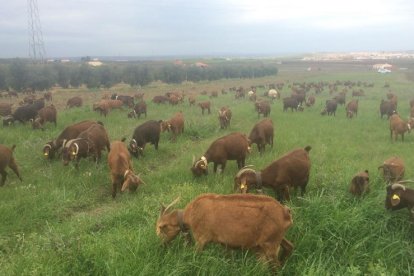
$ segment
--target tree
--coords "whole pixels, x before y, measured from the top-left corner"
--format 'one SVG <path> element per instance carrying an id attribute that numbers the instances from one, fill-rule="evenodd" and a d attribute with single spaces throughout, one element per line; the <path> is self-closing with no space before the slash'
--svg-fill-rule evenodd
<path id="1" fill-rule="evenodd" d="M 10 87 L 16 91 L 21 91 L 25 89 L 27 87 L 28 73 L 27 65 L 23 60 L 19 59 L 14 59 L 10 65 L 9 70 L 10 74 L 9 76 L 10 78 L 8 82 L 10 85 Z"/>
<path id="2" fill-rule="evenodd" d="M 26 88 L 28 88 L 32 91 L 42 91 L 47 90 L 51 88 L 55 82 L 53 77 L 53 73 L 51 72 L 51 68 L 47 66 L 35 65 L 31 67 L 30 68 L 28 75 L 27 85 Z"/>
<path id="3" fill-rule="evenodd" d="M 6 81 L 7 79 L 7 72 L 6 67 L 2 66 L 0 66 L 0 90 L 6 90 L 6 91 L 8 90 L 8 86 Z"/>
<path id="4" fill-rule="evenodd" d="M 70 68 L 67 66 L 60 64 L 55 64 L 54 68 L 57 73 L 57 84 L 63 88 L 68 88 L 70 84 Z"/>

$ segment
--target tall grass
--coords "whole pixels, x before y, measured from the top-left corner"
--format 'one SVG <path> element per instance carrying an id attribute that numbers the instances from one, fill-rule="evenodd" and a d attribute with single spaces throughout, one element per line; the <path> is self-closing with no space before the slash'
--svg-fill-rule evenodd
<path id="1" fill-rule="evenodd" d="M 148 101 L 148 118 L 139 120 L 127 119 L 125 110 L 114 110 L 105 119 L 91 110 L 91 102 L 100 95 L 91 96 L 85 91 L 91 100 L 82 108 L 66 110 L 60 107 L 57 127 L 48 124 L 45 131 L 32 131 L 29 126 L 21 125 L 0 129 L 0 143 L 7 145 L 16 144 L 15 157 L 20 167 L 24 181 L 20 182 L 11 171 L 5 186 L 0 189 L 0 275 L 60 275 L 64 274 L 127 275 L 260 275 L 272 274 L 267 265 L 258 262 L 254 253 L 247 251 L 228 251 L 217 245 L 210 245 L 202 252 L 196 253 L 193 245 L 186 245 L 180 236 L 167 247 L 162 247 L 154 232 L 160 202 L 168 203 L 180 195 L 181 200 L 177 207 L 181 208 L 199 194 L 207 192 L 232 194 L 233 180 L 237 167 L 235 161 L 229 161 L 223 174 L 210 174 L 206 177 L 194 179 L 189 170 L 193 156 L 200 157 L 212 141 L 230 132 L 239 131 L 247 133 L 258 120 L 252 103 L 246 100 L 235 100 L 232 94 L 221 95 L 213 101 L 212 114 L 202 116 L 199 107 L 189 107 L 187 102 L 177 106 L 156 105 Z M 413 84 L 398 74 L 380 76 L 370 72 L 343 72 L 311 74 L 307 78 L 281 71 L 280 77 L 272 78 L 168 86 L 154 84 L 145 89 L 147 98 L 172 90 L 195 92 L 219 90 L 233 86 L 273 83 L 285 79 L 292 81 L 325 81 L 346 80 L 374 82 L 375 87 L 365 89 L 366 96 L 361 98 L 358 116 L 351 120 L 345 117 L 344 107 L 340 106 L 335 117 L 320 116 L 320 111 L 329 95 L 327 90 L 317 97 L 316 105 L 301 112 L 283 112 L 280 100 L 272 105 L 271 117 L 275 126 L 275 145 L 260 156 L 255 147 L 247 162 L 260 169 L 290 150 L 311 145 L 311 176 L 305 197 L 294 197 L 287 204 L 292 210 L 294 223 L 286 237 L 296 245 L 293 254 L 278 272 L 283 275 L 411 275 L 414 259 L 412 225 L 407 211 L 389 212 L 384 209 L 385 185 L 376 168 L 387 158 L 394 155 L 402 157 L 406 164 L 406 178 L 414 178 L 412 169 L 414 137 L 408 135 L 405 142 L 392 143 L 389 138 L 388 121 L 379 119 L 378 109 L 380 101 L 388 90 L 382 86 L 387 81 L 399 98 L 399 111 L 405 118 L 409 113 L 408 103 Z M 144 158 L 133 160 L 135 170 L 147 182 L 134 193 L 123 193 L 112 200 L 109 172 L 105 157 L 98 165 L 89 160 L 82 160 L 78 171 L 71 165 L 64 167 L 60 160 L 47 161 L 42 158 L 41 150 L 44 143 L 57 136 L 66 125 L 85 119 L 97 119 L 103 122 L 112 140 L 130 138 L 135 127 L 149 119 L 167 119 L 181 109 L 186 117 L 185 132 L 175 143 L 171 142 L 169 133 L 163 133 L 158 152 L 151 145 L 147 145 Z M 358 200 L 347 192 L 353 174 L 366 169 L 370 172 L 371 192 Z M 220 130 L 216 110 L 228 104 L 234 115 L 229 130 Z M 69 97 L 71 92 L 58 91 L 55 95 L 56 101 Z M 291 93 L 287 85 L 281 93 L 285 96 Z M 199 96 L 197 100 L 207 100 L 208 96 Z M 273 196 L 271 189 L 264 192 Z"/>

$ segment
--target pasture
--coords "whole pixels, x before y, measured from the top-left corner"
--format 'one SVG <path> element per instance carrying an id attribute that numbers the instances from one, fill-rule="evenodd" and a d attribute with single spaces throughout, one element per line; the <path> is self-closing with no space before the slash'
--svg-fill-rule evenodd
<path id="1" fill-rule="evenodd" d="M 332 97 L 326 89 L 316 97 L 316 104 L 300 112 L 283 112 L 281 99 L 272 104 L 270 116 L 275 126 L 274 148 L 267 146 L 264 154 L 260 156 L 255 145 L 245 163 L 260 169 L 290 150 L 311 145 L 310 157 L 312 164 L 310 178 L 304 198 L 294 194 L 288 203 L 293 215 L 293 226 L 287 231 L 287 237 L 295 246 L 293 253 L 279 271 L 279 275 L 413 275 L 414 255 L 413 226 L 406 209 L 390 212 L 384 209 L 385 184 L 377 168 L 386 158 L 399 155 L 406 163 L 406 179 L 414 179 L 414 134 L 406 135 L 405 141 L 391 142 L 388 120 L 379 118 L 379 103 L 390 89 L 398 96 L 398 112 L 405 120 L 409 115 L 409 100 L 414 97 L 414 83 L 401 72 L 384 75 L 371 71 L 342 66 L 336 69 L 306 72 L 295 67 L 281 67 L 277 77 L 168 85 L 157 83 L 141 88 L 148 106 L 148 118 L 127 119 L 128 109 L 114 110 L 105 118 L 92 110 L 92 103 L 99 100 L 106 91 L 59 89 L 53 91 L 53 101 L 58 109 L 58 127 L 47 123 L 45 131 L 32 130 L 29 124 L 0 127 L 0 143 L 9 146 L 16 144 L 14 155 L 20 168 L 23 183 L 10 170 L 7 182 L 0 190 L 0 275 L 7 275 L 265 275 L 273 273 L 268 266 L 258 261 L 253 251 L 227 250 L 218 245 L 208 245 L 203 252 L 196 252 L 194 245 L 186 245 L 181 236 L 164 248 L 155 233 L 155 223 L 159 214 L 160 202 L 167 204 L 179 196 L 180 200 L 176 207 L 182 208 L 199 194 L 208 192 L 228 194 L 233 192 L 233 179 L 238 170 L 235 161 L 229 161 L 223 174 L 213 174 L 211 165 L 208 177 L 194 178 L 190 171 L 193 156 L 199 158 L 214 140 L 226 134 L 237 131 L 248 134 L 258 119 L 252 102 L 247 99 L 235 100 L 233 92 L 210 99 L 208 95 L 199 95 L 203 91 L 219 91 L 233 87 L 285 82 L 281 98 L 290 95 L 289 83 L 346 80 L 374 83 L 374 87 L 364 88 L 366 96 L 359 97 L 359 115 L 351 119 L 346 118 L 344 106 L 338 106 L 336 116 L 320 116 L 326 100 Z M 133 160 L 135 170 L 146 183 L 134 193 L 125 192 L 112 200 L 110 177 L 105 152 L 102 161 L 96 165 L 93 161 L 82 159 L 78 171 L 71 165 L 64 167 L 61 160 L 46 161 L 42 155 L 43 145 L 58 136 L 64 127 L 85 119 L 95 119 L 103 122 L 111 140 L 130 139 L 134 128 L 147 120 L 167 119 L 181 109 L 185 115 L 185 131 L 175 142 L 170 141 L 170 132 L 162 133 L 158 151 L 148 144 L 143 158 Z M 189 105 L 187 100 L 176 106 L 155 104 L 150 101 L 154 95 L 161 95 L 171 90 L 197 94 L 197 101 L 212 100 L 212 114 L 202 116 L 200 107 Z M 361 198 L 352 197 L 348 191 L 353 174 L 369 169 L 371 192 Z M 229 129 L 219 129 L 218 109 L 226 104 L 231 108 L 233 116 Z M 82 95 L 85 104 L 80 108 L 64 109 L 66 100 L 75 95 Z M 122 85 L 109 89 L 120 94 L 132 95 L 137 91 Z M 273 191 L 265 189 L 266 194 L 274 196 Z M 258 88 L 259 97 L 264 93 L 264 89 Z M 346 103 L 352 98 L 349 90 Z M 390 88 L 384 88 L 384 83 L 390 83 Z"/>

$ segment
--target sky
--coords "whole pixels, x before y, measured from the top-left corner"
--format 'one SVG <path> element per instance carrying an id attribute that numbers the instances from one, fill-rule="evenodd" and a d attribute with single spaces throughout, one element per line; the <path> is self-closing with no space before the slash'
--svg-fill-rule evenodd
<path id="1" fill-rule="evenodd" d="M 414 50 L 414 0 L 228 0 L 32 0 L 37 2 L 42 33 L 47 57 L 114 56 L 242 56 L 246 55 L 275 56 L 303 53 L 366 51 L 399 51 Z M 0 0 L 0 58 L 29 57 L 28 0 Z"/>

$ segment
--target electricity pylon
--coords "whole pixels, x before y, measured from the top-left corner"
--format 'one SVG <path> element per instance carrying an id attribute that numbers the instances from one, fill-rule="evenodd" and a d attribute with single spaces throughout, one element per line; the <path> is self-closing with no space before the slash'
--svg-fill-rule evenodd
<path id="1" fill-rule="evenodd" d="M 28 8 L 28 20 L 29 42 L 29 56 L 34 63 L 43 63 L 46 55 L 45 47 L 44 45 L 42 31 L 40 21 L 39 13 L 37 4 L 37 0 L 27 0 Z"/>

